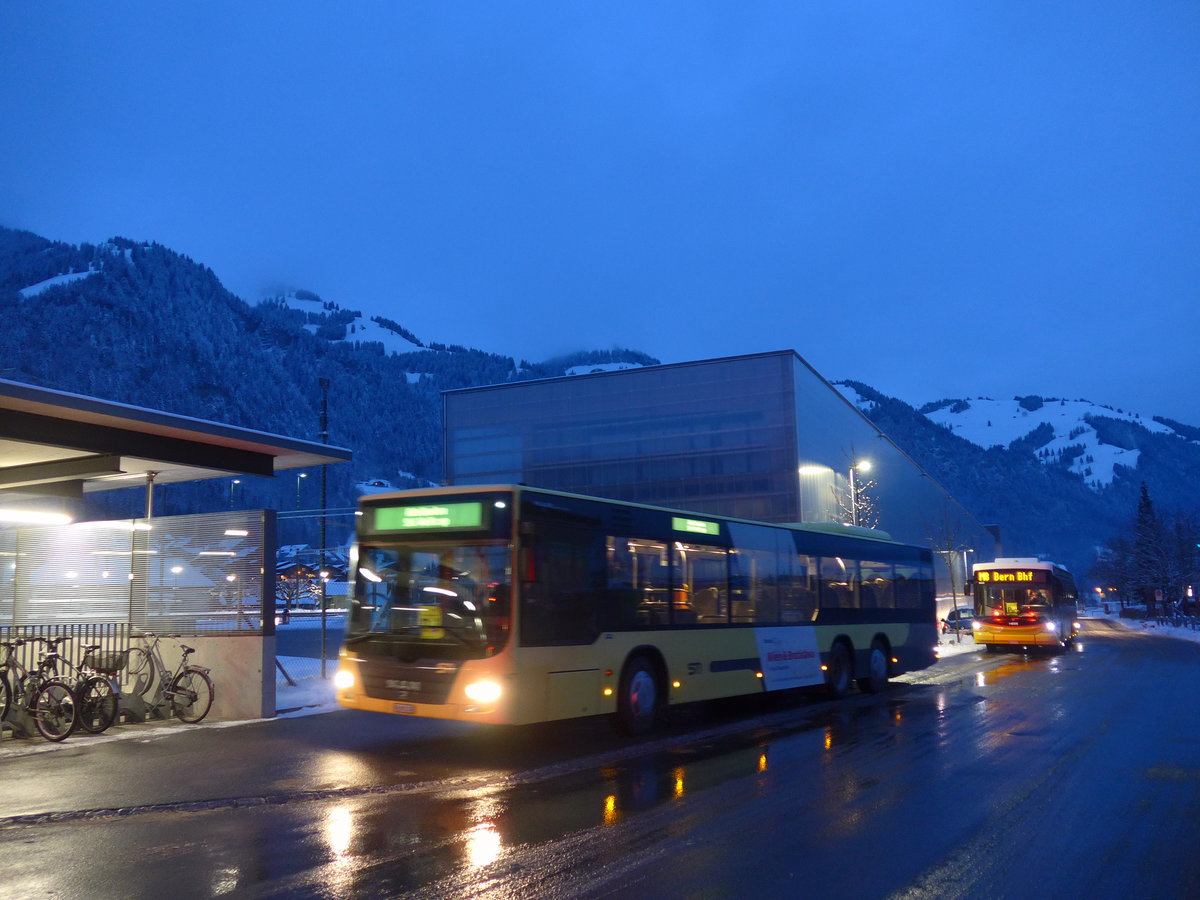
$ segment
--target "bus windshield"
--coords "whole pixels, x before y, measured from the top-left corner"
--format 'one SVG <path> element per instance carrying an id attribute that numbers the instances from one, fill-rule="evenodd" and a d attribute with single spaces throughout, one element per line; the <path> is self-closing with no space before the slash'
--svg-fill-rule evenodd
<path id="1" fill-rule="evenodd" d="M 1052 605 L 1048 592 L 1044 589 L 989 586 L 983 589 L 980 600 L 976 607 L 976 616 L 1028 616 L 1047 615 Z"/>
<path id="2" fill-rule="evenodd" d="M 346 627 L 346 640 L 369 635 L 387 635 L 399 642 L 425 645 L 452 644 L 459 648 L 455 656 L 482 657 L 498 652 L 507 640 L 510 629 L 510 591 L 511 577 L 509 544 L 504 541 L 477 541 L 447 542 L 443 540 L 360 544 L 352 600 Z"/>

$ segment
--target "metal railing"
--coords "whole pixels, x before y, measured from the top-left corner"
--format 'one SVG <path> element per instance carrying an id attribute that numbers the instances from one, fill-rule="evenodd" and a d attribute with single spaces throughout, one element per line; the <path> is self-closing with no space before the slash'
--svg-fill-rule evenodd
<path id="1" fill-rule="evenodd" d="M 1158 615 L 1151 620 L 1158 626 L 1163 627 L 1171 627 L 1187 629 L 1195 631 L 1200 631 L 1200 616 L 1177 614 Z"/>
<path id="2" fill-rule="evenodd" d="M 41 643 L 30 639 L 45 638 L 70 638 L 59 647 L 60 654 L 78 667 L 84 657 L 84 647 L 98 645 L 101 654 L 126 652 L 130 647 L 131 627 L 126 623 L 98 623 L 90 622 L 40 625 L 0 626 L 0 642 L 27 641 L 24 645 L 16 649 L 18 661 L 28 669 L 36 668 L 40 657 L 46 648 Z"/>

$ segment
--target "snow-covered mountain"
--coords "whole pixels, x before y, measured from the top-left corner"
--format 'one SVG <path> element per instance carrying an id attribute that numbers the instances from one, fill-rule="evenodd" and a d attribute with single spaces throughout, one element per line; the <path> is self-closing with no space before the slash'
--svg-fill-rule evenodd
<path id="1" fill-rule="evenodd" d="M 1074 400 L 1030 396 L 999 400 L 987 397 L 942 400 L 926 404 L 918 409 L 927 419 L 980 448 L 1015 448 L 1031 451 L 1042 464 L 1063 468 L 1080 478 L 1096 491 L 1112 484 L 1121 468 L 1136 472 L 1142 452 L 1138 437 L 1140 430 L 1153 435 L 1174 436 L 1200 447 L 1198 430 L 1166 419 L 1144 417 L 1141 413 L 1123 410 L 1081 399 Z M 852 384 L 839 384 L 839 390 L 870 418 L 877 401 L 858 392 Z"/>

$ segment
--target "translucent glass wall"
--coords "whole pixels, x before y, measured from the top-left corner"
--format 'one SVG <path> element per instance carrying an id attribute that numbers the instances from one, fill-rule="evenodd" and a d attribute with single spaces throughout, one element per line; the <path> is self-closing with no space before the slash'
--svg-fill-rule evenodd
<path id="1" fill-rule="evenodd" d="M 446 479 L 451 484 L 524 483 L 542 487 L 644 503 L 777 522 L 797 520 L 793 354 L 772 354 L 450 392 L 445 395 Z"/>
<path id="2" fill-rule="evenodd" d="M 78 623 L 126 623 L 141 631 L 190 633 L 273 632 L 274 554 L 274 511 L 259 510 L 186 516 L 99 522 L 83 522 L 67 526 L 15 528 L 0 530 L 0 559 L 4 566 L 0 586 L 0 625 L 64 625 Z M 269 615 L 263 620 L 264 597 Z"/>
<path id="3" fill-rule="evenodd" d="M 871 471 L 860 474 L 872 503 L 870 520 L 859 523 L 889 532 L 895 539 L 939 550 L 942 590 L 951 590 L 947 561 L 956 566 L 955 587 L 961 589 L 962 558 L 972 562 L 994 557 L 994 542 L 978 522 L 793 351 L 449 392 L 445 396 L 446 480 L 450 484 L 523 483 L 547 488 L 771 522 L 850 523 L 850 466 L 869 460 Z"/>

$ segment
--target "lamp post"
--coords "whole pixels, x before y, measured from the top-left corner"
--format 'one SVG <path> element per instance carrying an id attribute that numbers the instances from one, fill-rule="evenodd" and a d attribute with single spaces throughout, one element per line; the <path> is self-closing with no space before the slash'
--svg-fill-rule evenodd
<path id="1" fill-rule="evenodd" d="M 852 526 L 859 526 L 859 516 L 858 485 L 856 475 L 857 471 L 869 472 L 871 468 L 871 462 L 868 460 L 862 460 L 852 464 L 849 468 L 850 496 Z"/>
<path id="2" fill-rule="evenodd" d="M 301 473 L 297 474 L 296 485 L 296 509 L 300 509 L 301 503 L 301 480 L 307 477 L 307 473 Z"/>

